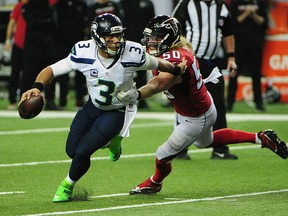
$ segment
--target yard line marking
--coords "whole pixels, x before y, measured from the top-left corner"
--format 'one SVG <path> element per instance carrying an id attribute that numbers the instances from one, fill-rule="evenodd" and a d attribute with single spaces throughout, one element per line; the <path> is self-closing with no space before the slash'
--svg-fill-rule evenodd
<path id="1" fill-rule="evenodd" d="M 69 131 L 69 128 L 44 128 L 42 129 L 31 129 L 23 130 L 7 131 L 0 131 L 0 135 L 16 135 L 23 134 L 40 133 L 57 132 L 62 132 Z"/>
<path id="2" fill-rule="evenodd" d="M 71 163 L 71 160 L 56 160 L 54 161 L 50 161 L 30 162 L 19 163 L 7 164 L 0 164 L 0 168 L 3 167 L 13 167 L 30 166 L 39 165 L 52 164 L 67 163 Z M 121 155 L 121 159 L 133 158 L 148 157 L 155 156 L 155 153 L 144 153 L 142 154 L 135 154 L 125 155 Z M 260 148 L 260 145 L 253 145 L 249 146 L 232 146 L 228 149 L 235 150 L 242 150 L 256 148 Z M 209 152 L 212 150 L 208 148 L 204 148 L 206 149 L 201 149 L 189 150 L 188 153 L 194 153 L 192 154 L 199 153 Z M 110 160 L 109 157 L 92 157 L 91 159 L 92 161 L 99 160 Z"/>
<path id="3" fill-rule="evenodd" d="M 119 193 L 117 194 L 111 194 L 103 195 L 93 196 L 89 196 L 87 197 L 93 199 L 102 198 L 117 197 L 120 196 L 127 196 L 131 194 L 127 193 Z"/>
<path id="4" fill-rule="evenodd" d="M 0 131 L 0 135 L 15 135 L 24 134 L 39 133 L 58 132 L 64 132 L 69 131 L 69 128 L 67 127 L 63 127 L 65 128 L 51 128 L 33 129 L 22 130 L 8 131 Z M 173 127 L 173 122 L 157 122 L 155 123 L 145 123 L 133 124 L 132 123 L 131 128 L 144 128 L 169 126 Z"/>
<path id="5" fill-rule="evenodd" d="M 36 216 L 57 215 L 64 215 L 82 213 L 100 212 L 118 210 L 123 209 L 140 208 L 152 206 L 156 206 L 167 205 L 176 204 L 191 203 L 207 201 L 215 201 L 225 199 L 235 198 L 244 197 L 256 196 L 268 194 L 279 193 L 288 192 L 288 189 L 284 189 L 282 190 L 266 191 L 262 192 L 258 192 L 242 194 L 237 194 L 224 196 L 210 197 L 195 199 L 189 199 L 173 201 L 162 202 L 152 203 L 148 203 L 131 205 L 119 206 L 115 206 L 104 208 L 87 209 L 71 211 L 63 211 L 57 212 L 43 213 L 24 215 L 27 216 Z"/>
<path id="6" fill-rule="evenodd" d="M 226 116 L 228 121 L 234 121 L 234 119 L 238 121 L 257 120 L 257 121 L 267 119 L 267 121 L 287 121 L 288 119 L 288 115 L 286 114 L 247 114 L 231 113 L 227 113 Z M 173 112 L 137 112 L 135 119 L 148 119 L 169 120 L 174 120 L 175 118 L 175 113 Z M 38 118 L 74 118 L 76 111 L 47 111 L 43 110 L 37 117 Z M 1 110 L 0 113 L 0 117 L 6 118 L 9 117 L 14 117 L 19 118 L 19 115 L 17 111 L 11 111 Z"/>
<path id="7" fill-rule="evenodd" d="M 12 191 L 8 192 L 0 192 L 0 195 L 4 195 L 17 194 L 22 194 L 26 192 L 23 191 Z"/>
<path id="8" fill-rule="evenodd" d="M 152 119 L 165 120 L 165 122 L 147 123 L 133 124 L 132 123 L 131 128 L 138 128 L 166 126 L 173 126 L 173 122 L 170 120 L 174 120 L 175 116 L 175 114 L 171 112 L 172 113 L 151 113 L 147 112 L 149 113 L 137 113 L 136 118 L 141 119 Z M 275 114 L 271 115 L 255 114 L 227 114 L 227 121 L 230 122 L 235 122 L 248 121 L 246 120 L 253 121 L 288 121 L 288 115 L 279 115 Z M 0 131 L 0 135 L 11 135 L 26 134 L 37 133 L 60 132 L 64 132 L 69 131 L 69 127 L 65 127 L 61 128 L 54 128 L 32 129 L 23 130 L 7 131 Z M 0 111 L 0 117 L 2 117 L 1 113 L 2 114 L 6 112 L 12 112 L 10 111 Z M 59 114 L 62 112 L 52 112 L 56 114 L 58 114 L 58 119 L 61 115 Z M 67 114 L 67 112 L 64 112 L 63 114 L 64 118 Z M 56 119 L 55 115 L 51 115 L 55 117 Z"/>

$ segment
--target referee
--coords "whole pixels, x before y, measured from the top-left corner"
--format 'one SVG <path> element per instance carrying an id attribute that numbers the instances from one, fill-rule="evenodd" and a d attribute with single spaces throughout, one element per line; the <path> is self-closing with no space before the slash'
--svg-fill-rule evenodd
<path id="1" fill-rule="evenodd" d="M 230 72 L 230 76 L 235 76 L 237 67 L 234 56 L 234 38 L 231 27 L 230 19 L 231 19 L 227 5 L 221 0 L 180 0 L 173 11 L 172 15 L 178 19 L 182 26 L 184 35 L 186 35 L 187 40 L 192 43 L 192 47 L 195 55 L 199 63 L 200 70 L 203 78 L 207 78 L 211 72 L 213 68 L 217 66 L 220 69 L 226 68 Z M 217 111 L 217 119 L 212 130 L 216 130 L 227 127 L 225 102 L 224 93 L 224 80 L 222 75 L 217 84 L 207 83 L 206 86 L 214 101 Z M 211 159 L 237 159 L 237 155 L 230 154 L 229 150 L 227 146 L 213 148 Z M 222 45 L 224 46 L 226 52 L 227 62 L 225 58 L 225 65 L 223 68 L 223 58 L 218 58 Z M 187 150 L 178 158 L 188 159 Z"/>

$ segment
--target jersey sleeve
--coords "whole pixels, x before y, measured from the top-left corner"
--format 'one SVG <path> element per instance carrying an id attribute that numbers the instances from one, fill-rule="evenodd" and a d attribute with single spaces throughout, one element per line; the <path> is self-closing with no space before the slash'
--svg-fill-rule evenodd
<path id="1" fill-rule="evenodd" d="M 53 73 L 54 77 L 60 76 L 61 75 L 66 74 L 73 70 L 71 63 L 69 59 L 69 56 L 65 58 L 51 65 L 51 66 Z"/>
<path id="2" fill-rule="evenodd" d="M 76 43 L 73 47 L 69 55 L 69 59 L 71 62 L 71 63 L 73 70 L 77 70 L 81 71 L 87 67 L 90 67 L 95 61 L 95 55 L 96 50 L 95 43 L 91 40 L 87 40 L 85 41 L 81 41 Z"/>
<path id="3" fill-rule="evenodd" d="M 145 53 L 145 56 L 146 60 L 144 64 L 139 67 L 139 70 L 152 70 L 157 68 L 158 66 L 158 62 L 156 58 L 157 57 L 152 56 L 147 53 Z"/>
<path id="4" fill-rule="evenodd" d="M 152 56 L 145 52 L 145 50 L 141 44 L 135 42 L 127 41 L 126 44 L 121 63 L 124 68 L 126 68 L 130 67 L 135 69 L 136 70 L 150 70 L 154 69 L 158 66 L 158 62 L 156 58 Z"/>

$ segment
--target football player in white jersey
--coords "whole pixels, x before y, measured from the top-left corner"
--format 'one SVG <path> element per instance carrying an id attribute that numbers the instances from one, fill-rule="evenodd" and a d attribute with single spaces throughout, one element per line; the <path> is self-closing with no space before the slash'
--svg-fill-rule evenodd
<path id="1" fill-rule="evenodd" d="M 29 99 L 32 94 L 39 95 L 43 89 L 43 87 L 47 85 L 57 76 L 68 73 L 73 70 L 81 72 L 85 75 L 89 95 L 89 99 L 82 108 L 77 113 L 71 125 L 66 144 L 66 153 L 72 160 L 69 172 L 67 176 L 61 183 L 52 200 L 54 202 L 63 202 L 72 200 L 73 188 L 75 184 L 88 170 L 90 166 L 90 158 L 93 153 L 99 149 L 104 147 L 111 141 L 109 148 L 111 160 L 116 160 L 120 157 L 121 151 L 121 147 L 120 142 L 122 138 L 118 136 L 127 118 L 125 116 L 125 110 L 129 108 L 129 103 L 119 102 L 116 96 L 117 92 L 129 90 L 133 85 L 133 76 L 136 71 L 157 69 L 161 71 L 166 71 L 176 76 L 184 72 L 186 65 L 186 59 L 179 64 L 175 65 L 159 58 L 147 54 L 141 44 L 130 41 L 125 41 L 124 34 L 125 29 L 121 21 L 117 16 L 106 13 L 95 18 L 91 25 L 91 31 L 92 39 L 76 43 L 68 57 L 57 62 L 47 67 L 41 71 L 37 77 L 35 82 L 31 89 L 22 94 L 21 101 Z M 127 129 L 122 136 L 127 135 Z"/>

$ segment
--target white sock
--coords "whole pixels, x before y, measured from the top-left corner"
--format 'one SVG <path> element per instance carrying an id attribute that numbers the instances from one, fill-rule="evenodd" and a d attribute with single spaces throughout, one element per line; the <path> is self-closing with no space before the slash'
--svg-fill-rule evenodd
<path id="1" fill-rule="evenodd" d="M 75 185 L 77 181 L 73 181 L 69 176 L 69 173 L 66 178 L 67 182 L 68 182 L 73 185 Z"/>
<path id="2" fill-rule="evenodd" d="M 255 142 L 256 144 L 260 144 L 261 145 L 262 144 L 262 140 L 259 138 L 257 132 L 256 134 L 255 137 L 256 135 Z"/>

